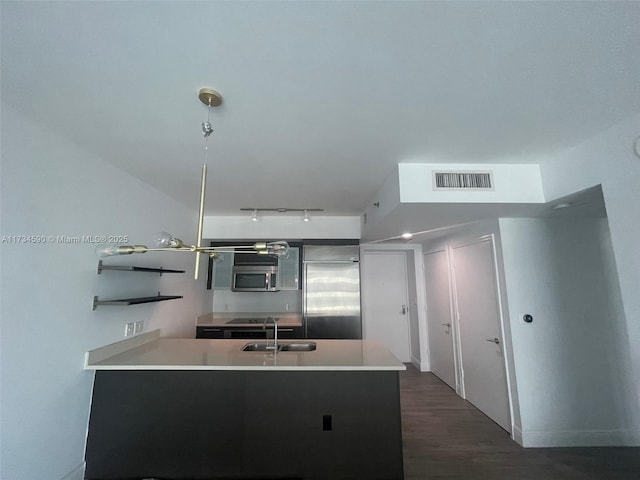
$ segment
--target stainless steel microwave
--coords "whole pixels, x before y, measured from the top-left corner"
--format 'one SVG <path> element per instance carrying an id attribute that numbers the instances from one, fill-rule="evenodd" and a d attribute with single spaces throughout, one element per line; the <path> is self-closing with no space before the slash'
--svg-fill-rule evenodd
<path id="1" fill-rule="evenodd" d="M 232 291 L 239 292 L 273 292 L 278 291 L 277 286 L 277 267 L 266 265 L 242 265 L 233 267 Z"/>

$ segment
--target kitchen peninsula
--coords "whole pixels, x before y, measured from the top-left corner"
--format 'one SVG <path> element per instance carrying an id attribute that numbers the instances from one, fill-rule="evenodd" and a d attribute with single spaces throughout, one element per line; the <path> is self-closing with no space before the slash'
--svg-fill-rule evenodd
<path id="1" fill-rule="evenodd" d="M 183 479 L 290 479 L 403 479 L 398 373 L 406 367 L 379 343 L 359 340 L 311 340 L 317 347 L 312 351 L 242 351 L 248 340 L 160 339 L 155 331 L 88 352 L 85 363 L 85 369 L 96 370 L 86 453 L 86 479 L 142 478 Z"/>

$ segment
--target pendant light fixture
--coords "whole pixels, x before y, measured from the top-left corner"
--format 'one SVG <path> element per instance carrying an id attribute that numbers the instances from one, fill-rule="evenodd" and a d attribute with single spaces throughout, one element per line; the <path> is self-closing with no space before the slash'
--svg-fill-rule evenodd
<path id="1" fill-rule="evenodd" d="M 200 196 L 196 245 L 185 245 L 183 241 L 166 232 L 160 232 L 156 239 L 156 248 L 150 248 L 145 245 L 116 245 L 106 244 L 97 246 L 95 250 L 98 255 L 102 257 L 116 255 L 126 255 L 136 253 L 144 253 L 150 251 L 192 252 L 196 254 L 194 279 L 198 280 L 198 275 L 200 263 L 200 255 L 205 254 L 215 260 L 221 258 L 221 253 L 241 251 L 268 255 L 283 256 L 289 252 L 289 244 L 285 241 L 263 242 L 257 242 L 251 245 L 223 246 L 202 247 L 202 237 L 205 201 L 208 152 L 208 138 L 213 131 L 210 121 L 211 108 L 219 106 L 222 102 L 222 96 L 216 90 L 209 88 L 202 88 L 199 92 L 199 100 L 208 107 L 207 121 L 202 123 L 202 132 L 204 139 L 204 162 L 202 168 Z M 257 220 L 257 210 L 254 210 L 253 220 Z"/>

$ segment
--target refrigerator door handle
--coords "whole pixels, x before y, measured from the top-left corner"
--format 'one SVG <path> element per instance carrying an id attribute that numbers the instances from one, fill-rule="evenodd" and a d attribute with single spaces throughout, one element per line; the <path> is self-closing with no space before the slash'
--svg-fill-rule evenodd
<path id="1" fill-rule="evenodd" d="M 304 338 L 308 338 L 307 327 L 307 300 L 306 296 L 307 278 L 307 266 L 303 264 L 303 281 L 302 290 L 303 296 L 302 314 L 303 332 Z"/>

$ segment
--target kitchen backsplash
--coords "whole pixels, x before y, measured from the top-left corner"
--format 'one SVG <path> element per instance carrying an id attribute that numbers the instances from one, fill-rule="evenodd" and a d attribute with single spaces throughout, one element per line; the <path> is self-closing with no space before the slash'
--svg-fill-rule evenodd
<path id="1" fill-rule="evenodd" d="M 293 313 L 302 311 L 302 298 L 300 290 L 273 292 L 235 292 L 228 290 L 215 290 L 213 297 L 213 312 L 284 312 L 288 311 Z"/>

